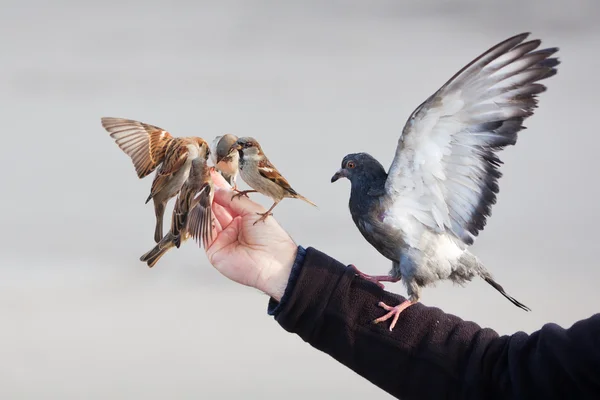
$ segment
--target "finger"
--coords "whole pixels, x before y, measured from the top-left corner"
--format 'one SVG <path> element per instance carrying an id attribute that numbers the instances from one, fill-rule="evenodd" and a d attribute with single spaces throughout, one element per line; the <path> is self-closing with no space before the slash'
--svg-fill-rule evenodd
<path id="1" fill-rule="evenodd" d="M 229 184 L 223 177 L 216 169 L 212 170 L 211 171 L 211 175 L 214 185 L 218 188 L 231 189 L 231 187 Z"/>
<path id="2" fill-rule="evenodd" d="M 235 217 L 230 224 L 226 226 L 224 230 L 220 232 L 214 242 L 210 245 L 206 251 L 208 257 L 212 264 L 212 259 L 213 255 L 217 253 L 224 248 L 237 242 L 239 233 L 239 228 L 241 224 L 241 217 Z"/>
<path id="3" fill-rule="evenodd" d="M 263 213 L 267 210 L 259 204 L 243 196 L 239 196 L 232 199 L 232 196 L 236 193 L 231 190 L 217 189 L 214 197 L 214 201 L 228 210 L 229 210 L 232 215 L 239 215 L 243 216 L 248 214 L 260 212 Z"/>
<path id="4" fill-rule="evenodd" d="M 219 222 L 221 227 L 225 227 L 230 224 L 234 217 L 229 210 L 228 210 L 219 204 L 213 202 L 212 207 L 213 214 L 218 222 Z"/>
<path id="5" fill-rule="evenodd" d="M 213 237 L 215 237 L 214 235 L 218 234 L 219 233 L 223 230 L 223 227 L 219 220 L 215 217 L 214 219 L 213 217 L 213 223 L 214 227 L 213 232 Z M 214 208 L 213 210 L 213 216 L 215 215 Z"/>
<path id="6" fill-rule="evenodd" d="M 222 226 L 216 218 L 213 218 L 212 222 L 211 233 L 210 237 L 208 239 L 207 243 L 204 247 L 210 247 L 214 241 L 218 238 L 218 235 L 222 232 L 223 228 Z M 213 210 L 213 214 L 214 216 L 214 212 Z"/>

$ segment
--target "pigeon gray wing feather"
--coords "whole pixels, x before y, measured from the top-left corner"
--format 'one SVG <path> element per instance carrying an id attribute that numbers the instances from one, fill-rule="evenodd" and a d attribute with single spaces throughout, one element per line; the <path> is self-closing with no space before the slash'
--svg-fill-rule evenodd
<path id="1" fill-rule="evenodd" d="M 537 95 L 546 89 L 539 81 L 555 74 L 559 59 L 550 57 L 559 49 L 555 48 L 536 50 L 541 43 L 538 39 L 524 42 L 529 34 L 525 33 L 505 40 L 485 52 L 463 68 L 414 111 L 404 126 L 385 185 L 386 196 L 391 200 L 391 206 L 383 221 L 407 232 L 407 244 L 417 246 L 423 230 L 450 233 L 463 248 L 472 244 L 479 231 L 483 229 L 499 190 L 497 182 L 501 175 L 498 169 L 501 162 L 495 153 L 508 145 L 514 145 L 524 120 L 532 114 L 537 105 Z"/>

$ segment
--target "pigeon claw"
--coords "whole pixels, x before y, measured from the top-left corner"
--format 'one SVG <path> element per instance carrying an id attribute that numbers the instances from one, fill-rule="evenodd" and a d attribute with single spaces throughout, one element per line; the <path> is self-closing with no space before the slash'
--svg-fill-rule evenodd
<path id="1" fill-rule="evenodd" d="M 400 277 L 396 278 L 388 275 L 383 275 L 379 276 L 369 275 L 362 272 L 355 266 L 352 264 L 348 266 L 354 270 L 356 275 L 363 279 L 371 282 L 375 284 L 384 290 L 384 285 L 380 282 L 390 282 L 394 283 L 400 281 Z"/>
<path id="2" fill-rule="evenodd" d="M 383 316 L 378 318 L 373 321 L 374 324 L 377 324 L 381 322 L 384 322 L 393 317 L 392 321 L 388 330 L 392 331 L 397 323 L 400 313 L 410 306 L 415 304 L 409 300 L 405 300 L 405 301 L 396 306 L 392 307 L 388 305 L 383 302 L 379 302 L 378 306 L 389 312 Z"/>

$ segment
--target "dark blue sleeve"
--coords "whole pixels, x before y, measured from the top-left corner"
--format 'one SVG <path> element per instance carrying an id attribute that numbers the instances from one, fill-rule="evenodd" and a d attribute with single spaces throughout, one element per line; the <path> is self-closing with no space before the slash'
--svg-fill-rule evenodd
<path id="1" fill-rule="evenodd" d="M 356 276 L 355 271 L 313 248 L 300 250 L 281 303 L 270 301 L 269 312 L 284 329 L 295 334 L 315 348 L 327 354 L 392 395 L 404 399 L 472 399 L 476 400 L 515 399 L 600 399 L 600 313 L 579 322 L 566 329 L 554 324 L 547 324 L 529 335 L 523 332 L 502 336 L 491 330 L 421 303 L 411 306 L 401 314 L 395 329 L 391 333 L 385 324 L 375 325 L 371 322 L 385 312 L 376 304 L 381 301 L 393 305 L 405 301 L 403 297 L 387 292 L 376 285 Z"/>

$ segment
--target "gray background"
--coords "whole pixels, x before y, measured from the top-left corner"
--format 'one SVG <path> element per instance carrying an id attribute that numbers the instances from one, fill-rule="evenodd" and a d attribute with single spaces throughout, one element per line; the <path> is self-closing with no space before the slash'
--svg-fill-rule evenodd
<path id="1" fill-rule="evenodd" d="M 534 310 L 522 313 L 480 279 L 463 288 L 444 283 L 425 291 L 422 301 L 506 334 L 537 329 L 548 321 L 567 326 L 598 311 L 600 271 L 596 255 L 600 217 L 598 203 L 597 128 L 600 57 L 599 3 L 595 1 L 414 1 L 311 1 L 298 2 L 250 1 L 188 2 L 3 2 L 0 17 L 1 50 L 0 79 L 2 198 L 0 256 L 0 399 L 254 398 L 277 399 L 390 398 L 387 394 L 282 329 L 266 314 L 267 296 L 235 284 L 218 274 L 191 242 L 165 256 L 152 271 L 137 259 L 152 246 L 153 210 L 144 204 L 152 179 L 138 180 L 129 159 L 120 151 L 100 125 L 100 116 L 127 117 L 158 125 L 177 135 L 198 135 L 209 139 L 224 133 L 254 136 L 296 189 L 320 205 L 318 211 L 299 201 L 283 201 L 275 215 L 299 244 L 315 246 L 345 263 L 354 263 L 368 273 L 386 273 L 391 265 L 362 239 L 347 213 L 349 182 L 328 183 L 346 152 L 369 151 L 387 166 L 391 162 L 397 137 L 410 112 L 467 62 L 497 42 L 522 31 L 530 31 L 547 46 L 561 46 L 559 74 L 550 80 L 535 116 L 529 119 L 517 145 L 503 152 L 501 192 L 488 225 L 473 249 L 510 293 Z M 405 293 L 401 284 L 387 286 L 390 290 Z"/>

